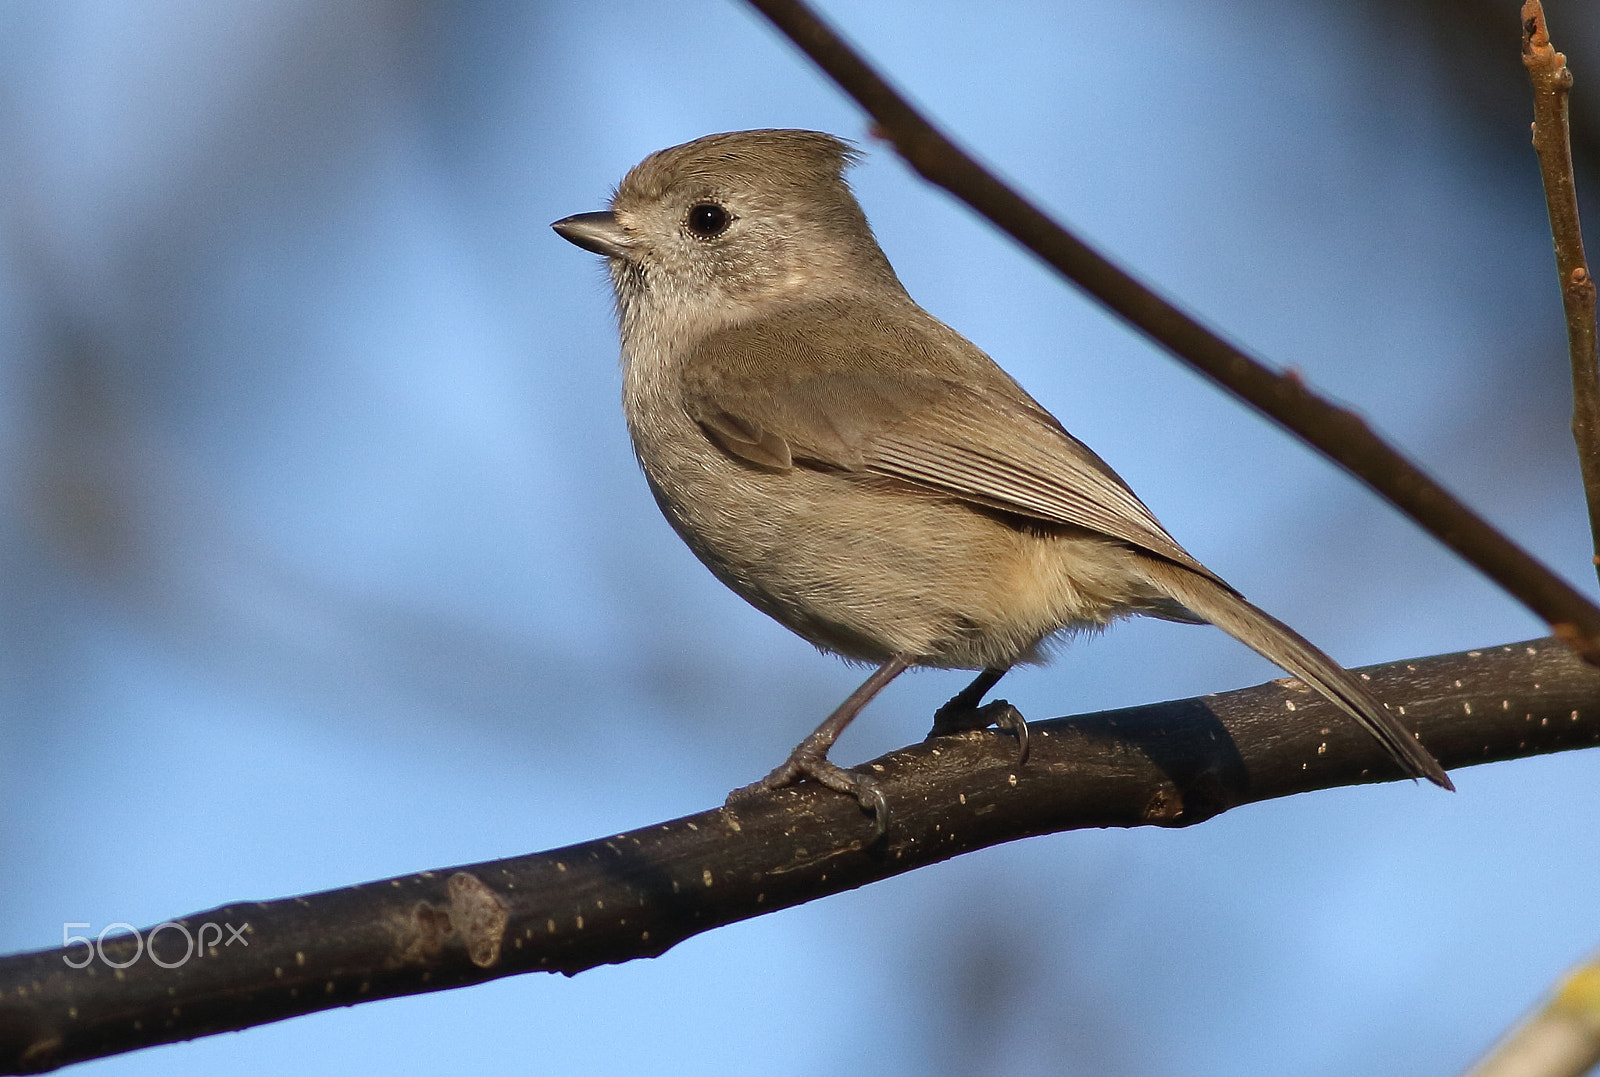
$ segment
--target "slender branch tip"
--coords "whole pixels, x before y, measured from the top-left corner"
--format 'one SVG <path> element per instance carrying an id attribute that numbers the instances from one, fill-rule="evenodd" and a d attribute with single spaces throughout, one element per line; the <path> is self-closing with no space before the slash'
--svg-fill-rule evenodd
<path id="1" fill-rule="evenodd" d="M 1523 52 L 1526 57 L 1537 51 L 1547 49 L 1551 46 L 1542 6 L 1539 0 L 1526 0 L 1521 9 L 1521 14 L 1523 33 Z"/>
<path id="2" fill-rule="evenodd" d="M 1553 84 L 1546 89 L 1566 89 L 1572 85 L 1572 74 L 1566 63 L 1565 55 L 1555 50 L 1552 43 L 1540 0 L 1527 0 L 1522 9 L 1523 21 L 1522 55 L 1524 63 L 1531 74 L 1553 80 Z"/>

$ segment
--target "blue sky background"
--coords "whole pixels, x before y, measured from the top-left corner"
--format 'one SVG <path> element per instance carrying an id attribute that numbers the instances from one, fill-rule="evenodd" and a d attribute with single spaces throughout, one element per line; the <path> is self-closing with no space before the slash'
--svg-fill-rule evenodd
<path id="1" fill-rule="evenodd" d="M 773 766 L 859 679 L 723 591 L 661 522 L 632 460 L 617 402 L 616 340 L 600 261 L 551 234 L 550 220 L 604 206 L 611 187 L 645 153 L 717 130 L 800 125 L 859 139 L 870 153 L 853 180 L 882 243 L 914 297 L 987 350 L 1125 476 L 1187 548 L 1349 665 L 1494 644 L 1542 634 L 1539 622 L 1347 478 L 1155 351 L 867 138 L 863 117 L 753 14 L 725 1 L 435 4 L 345 0 L 12 0 L 0 7 L 0 925 L 0 951 L 58 946 L 63 922 L 151 924 L 190 911 L 557 846 L 704 809 Z M 1243 809 L 1189 831 L 1093 831 L 1029 840 L 696 938 L 654 961 L 367 1005 L 85 1065 L 94 1074 L 541 1072 L 1012 1074 L 1455 1073 L 1600 936 L 1600 756 L 1588 752 L 1463 770 L 1455 797 L 1413 784 L 1341 790 Z M 1237 340 L 1350 404 L 1494 521 L 1586 589 L 1595 585 L 1570 445 L 1560 310 L 1524 100 L 1466 93 L 1451 46 L 1392 5 L 1134 0 L 1125 4 L 886 2 L 823 8 L 961 141 L 1127 266 Z M 1050 668 L 1008 677 L 1005 695 L 1036 718 L 1255 684 L 1276 672 L 1216 630 L 1139 622 L 1077 644 Z M 836 754 L 853 762 L 918 738 L 960 674 L 903 677 L 848 734 Z M 1505 42 L 1481 82 L 1517 86 L 1516 4 L 1505 4 Z M 1595 27 L 1574 23 L 1562 45 L 1579 53 Z"/>

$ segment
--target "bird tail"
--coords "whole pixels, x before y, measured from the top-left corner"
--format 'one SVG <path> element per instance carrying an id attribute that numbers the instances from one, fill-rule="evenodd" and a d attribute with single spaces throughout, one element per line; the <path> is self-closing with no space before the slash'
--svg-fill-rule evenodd
<path id="1" fill-rule="evenodd" d="M 1425 778 L 1448 791 L 1455 788 L 1441 765 L 1385 708 L 1383 704 L 1354 676 L 1293 630 L 1247 601 L 1226 585 L 1175 563 L 1148 557 L 1143 566 L 1148 577 L 1169 596 L 1280 667 L 1314 687 L 1371 733 L 1409 775 Z"/>

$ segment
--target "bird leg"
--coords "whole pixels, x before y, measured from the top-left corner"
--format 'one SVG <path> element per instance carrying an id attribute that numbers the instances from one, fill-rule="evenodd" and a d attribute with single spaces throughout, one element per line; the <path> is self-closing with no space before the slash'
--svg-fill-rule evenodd
<path id="1" fill-rule="evenodd" d="M 855 797 L 863 808 L 873 813 L 879 835 L 886 832 L 888 809 L 887 803 L 874 779 L 847 771 L 827 759 L 827 754 L 841 733 L 863 708 L 890 682 L 909 667 L 910 661 L 902 656 L 893 656 L 881 666 L 807 737 L 797 745 L 785 762 L 760 781 L 733 791 L 728 797 L 728 803 L 795 784 L 803 778 L 808 778 L 837 791 Z"/>

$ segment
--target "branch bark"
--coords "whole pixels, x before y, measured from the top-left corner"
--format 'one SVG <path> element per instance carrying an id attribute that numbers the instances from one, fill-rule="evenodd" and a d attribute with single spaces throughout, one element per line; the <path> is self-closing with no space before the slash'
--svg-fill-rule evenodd
<path id="1" fill-rule="evenodd" d="M 1596 568 L 1600 574 L 1600 357 L 1597 353 L 1596 316 L 1596 287 L 1587 266 L 1582 238 L 1568 124 L 1568 97 L 1574 79 L 1563 54 L 1553 49 L 1540 0 L 1528 0 L 1523 6 L 1523 57 L 1534 91 L 1533 143 L 1540 165 L 1564 306 L 1572 372 L 1574 407 L 1572 424 L 1587 503 Z"/>
<path id="2" fill-rule="evenodd" d="M 1236 692 L 1033 724 L 1031 759 L 1019 770 L 1012 737 L 982 732 L 933 739 L 867 763 L 892 806 L 888 834 L 881 841 L 855 801 L 808 784 L 631 832 L 531 856 L 443 869 L 290 899 L 228 905 L 91 947 L 82 945 L 0 958 L 0 1073 L 40 1072 L 76 1061 L 270 1022 L 332 1007 L 455 987 L 533 970 L 572 973 L 598 965 L 654 956 L 703 931 L 856 887 L 984 847 L 1034 835 L 1084 827 L 1193 825 L 1239 805 L 1324 788 L 1399 779 L 1400 773 L 1378 743 L 1298 681 L 1276 681 Z M 1600 744 L 1600 672 L 1582 664 L 1554 639 L 1369 667 L 1371 684 L 1448 768 Z"/>
<path id="3" fill-rule="evenodd" d="M 1271 369 L 1205 327 L 1087 245 L 958 148 L 800 0 L 748 0 L 876 121 L 875 132 L 888 140 L 921 176 L 956 196 L 1166 350 L 1350 472 L 1541 617 L 1587 661 L 1600 665 L 1600 608 L 1484 520 L 1380 438 L 1358 414 L 1319 398 L 1296 376 Z"/>

